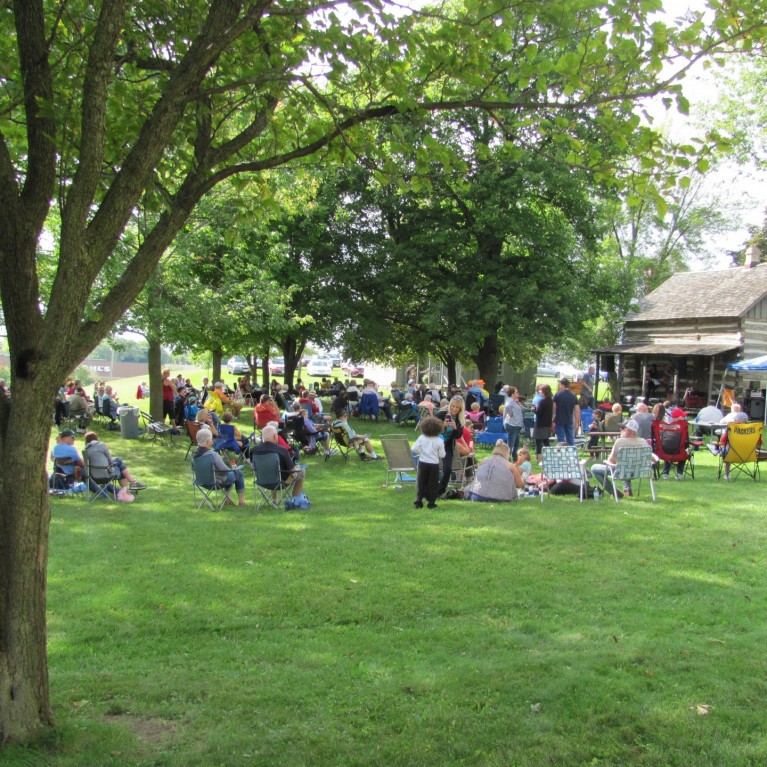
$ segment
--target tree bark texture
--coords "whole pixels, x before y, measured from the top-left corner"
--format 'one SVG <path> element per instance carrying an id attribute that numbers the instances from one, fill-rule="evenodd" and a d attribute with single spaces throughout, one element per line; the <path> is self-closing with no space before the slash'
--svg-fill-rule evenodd
<path id="1" fill-rule="evenodd" d="M 222 380 L 222 366 L 223 352 L 220 348 L 212 350 L 212 379 L 211 384 Z"/>
<path id="2" fill-rule="evenodd" d="M 147 339 L 148 341 L 148 376 L 150 391 L 150 413 L 154 419 L 160 422 L 163 418 L 162 385 L 162 365 L 161 361 L 162 349 L 160 341 L 151 337 Z"/>
<path id="3" fill-rule="evenodd" d="M 473 357 L 479 371 L 479 377 L 489 384 L 495 381 L 498 375 L 498 369 L 500 358 L 497 335 L 493 334 L 484 337 L 480 346 L 477 352 Z"/>
<path id="4" fill-rule="evenodd" d="M 48 690 L 46 613 L 46 576 L 50 514 L 46 467 L 53 399 L 56 383 L 62 374 L 51 365 L 37 371 L 32 379 L 13 375 L 12 403 L 0 437 L 0 559 L 0 725 L 0 742 L 28 737 L 52 722 Z"/>
<path id="5" fill-rule="evenodd" d="M 280 346 L 284 357 L 284 382 L 287 387 L 292 387 L 294 382 L 295 372 L 300 362 L 306 342 L 300 341 L 295 336 L 288 336 L 282 342 Z"/>

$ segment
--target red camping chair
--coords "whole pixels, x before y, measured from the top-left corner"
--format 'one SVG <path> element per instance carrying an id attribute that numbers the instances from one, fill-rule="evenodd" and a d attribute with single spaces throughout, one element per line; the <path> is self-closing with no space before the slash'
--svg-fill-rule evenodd
<path id="1" fill-rule="evenodd" d="M 684 462 L 684 475 L 694 479 L 694 453 L 690 446 L 689 431 L 689 423 L 685 420 L 677 420 L 670 423 L 655 419 L 652 423 L 652 443 L 653 451 L 660 461 L 656 465 L 656 475 L 660 472 L 661 461 L 671 464 L 678 464 Z"/>

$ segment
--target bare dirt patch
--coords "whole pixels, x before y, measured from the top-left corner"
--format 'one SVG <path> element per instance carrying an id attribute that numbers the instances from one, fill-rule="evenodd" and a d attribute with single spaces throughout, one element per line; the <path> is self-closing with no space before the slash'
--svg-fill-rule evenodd
<path id="1" fill-rule="evenodd" d="M 178 730 L 178 722 L 154 718 L 146 718 L 124 714 L 108 714 L 104 716 L 106 723 L 123 725 L 132 731 L 141 742 L 148 745 L 162 745 L 166 744 L 174 739 Z"/>

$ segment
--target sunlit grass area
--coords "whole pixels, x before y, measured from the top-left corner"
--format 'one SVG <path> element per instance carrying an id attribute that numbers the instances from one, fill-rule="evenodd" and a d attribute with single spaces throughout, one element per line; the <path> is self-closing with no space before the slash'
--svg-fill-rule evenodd
<path id="1" fill-rule="evenodd" d="M 104 432 L 113 449 L 149 487 L 133 504 L 53 499 L 49 580 L 49 646 L 52 693 L 59 729 L 43 745 L 5 752 L 6 764 L 63 767 L 87 765 L 477 765 L 695 765 L 755 765 L 767 763 L 763 708 L 767 684 L 762 648 L 766 629 L 765 485 L 747 480 L 717 482 L 715 457 L 699 452 L 695 480 L 659 482 L 657 504 L 643 487 L 640 498 L 579 502 L 577 497 L 529 498 L 512 505 L 441 501 L 437 510 L 412 509 L 413 488 L 384 489 L 386 462 L 307 458 L 310 511 L 254 513 L 253 509 L 193 510 L 190 469 L 183 450 L 127 440 Z M 352 420 L 353 427 L 379 437 L 393 427 Z"/>

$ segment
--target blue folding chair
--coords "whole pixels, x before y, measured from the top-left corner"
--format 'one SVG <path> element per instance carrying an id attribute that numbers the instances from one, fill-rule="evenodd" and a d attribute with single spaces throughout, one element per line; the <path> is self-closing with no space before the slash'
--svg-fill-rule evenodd
<path id="1" fill-rule="evenodd" d="M 492 449 L 499 438 L 508 444 L 508 435 L 505 430 L 502 417 L 492 417 L 487 420 L 484 430 L 476 434 L 474 439 L 475 447 L 480 446 Z"/>

